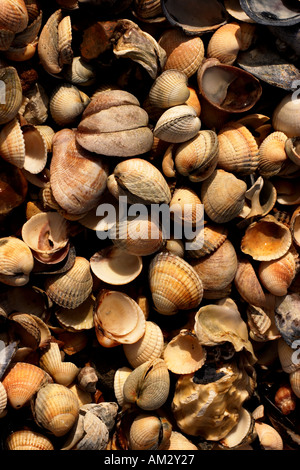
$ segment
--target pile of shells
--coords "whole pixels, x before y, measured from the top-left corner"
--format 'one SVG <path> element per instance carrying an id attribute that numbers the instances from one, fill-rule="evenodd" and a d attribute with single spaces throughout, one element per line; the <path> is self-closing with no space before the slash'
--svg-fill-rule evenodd
<path id="1" fill-rule="evenodd" d="M 300 367 L 300 96 L 300 2 L 256 0 L 125 0 L 0 0 L 0 447 L 4 450 L 300 450 Z"/>

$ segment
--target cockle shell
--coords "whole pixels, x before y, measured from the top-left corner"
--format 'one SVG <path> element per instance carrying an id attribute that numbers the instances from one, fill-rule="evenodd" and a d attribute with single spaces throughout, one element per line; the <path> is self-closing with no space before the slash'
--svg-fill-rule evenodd
<path id="1" fill-rule="evenodd" d="M 5 412 L 6 414 L 7 400 L 7 393 L 5 388 L 2 382 L 0 382 L 0 417 L 4 415 Z"/>
<path id="2" fill-rule="evenodd" d="M 204 205 L 204 210 L 213 222 L 220 223 L 225 223 L 235 218 L 242 210 L 245 200 L 245 195 L 247 188 L 246 182 L 236 177 L 234 174 L 221 169 L 218 169 L 213 172 L 211 176 L 203 181 L 201 188 L 201 200 Z"/>
<path id="3" fill-rule="evenodd" d="M 297 369 L 289 374 L 289 381 L 293 392 L 296 396 L 298 399 L 300 396 L 300 374 L 299 369 Z"/>
<path id="4" fill-rule="evenodd" d="M 144 410 L 155 410 L 161 407 L 166 401 L 169 393 L 170 385 L 170 378 L 166 363 L 161 359 L 157 358 L 143 363 L 132 371 L 125 381 L 123 391 L 125 400 L 130 403 L 135 403 L 140 408 Z"/>
<path id="5" fill-rule="evenodd" d="M 97 157 L 79 146 L 76 141 L 74 131 L 70 129 L 64 129 L 57 132 L 53 139 L 53 153 L 50 168 L 50 184 L 53 195 L 59 206 L 69 214 L 82 215 L 86 213 L 100 202 L 100 198 L 106 188 L 106 184 L 108 173 L 108 165 L 101 158 Z"/>
<path id="6" fill-rule="evenodd" d="M 163 416 L 142 413 L 137 415 L 134 419 L 130 427 L 129 434 L 129 450 L 161 450 L 168 443 L 172 430 L 172 424 Z"/>
<path id="7" fill-rule="evenodd" d="M 252 339 L 257 342 L 261 341 L 265 341 L 272 340 L 280 338 L 280 334 L 278 328 L 276 327 L 275 320 L 274 309 L 266 307 L 267 308 L 262 308 L 252 305 L 248 304 L 247 309 L 247 315 L 249 330 L 249 334 Z"/>
<path id="8" fill-rule="evenodd" d="M 150 321 L 146 321 L 145 331 L 143 336 L 136 342 L 132 344 L 124 344 L 123 349 L 126 357 L 131 366 L 135 368 L 139 366 L 145 362 L 151 360 L 155 358 L 160 358 L 162 354 L 164 347 L 164 339 L 162 331 L 160 327 L 155 323 Z"/>
<path id="9" fill-rule="evenodd" d="M 222 448 L 229 449 L 235 449 L 239 450 L 244 448 L 244 446 L 254 441 L 257 436 L 256 432 L 254 431 L 255 421 L 252 415 L 249 411 L 242 407 L 239 414 L 239 418 L 237 423 L 235 427 L 220 441 Z"/>
<path id="10" fill-rule="evenodd" d="M 240 295 L 245 301 L 258 307 L 265 307 L 267 300 L 266 295 L 260 282 L 257 276 L 254 268 L 248 258 L 242 258 L 238 260 L 238 265 L 234 281 L 235 286 L 238 291 Z"/>
<path id="11" fill-rule="evenodd" d="M 272 119 L 272 124 L 275 131 L 279 131 L 284 133 L 288 138 L 300 136 L 300 132 L 299 121 L 298 117 L 300 110 L 300 99 L 294 97 L 292 93 L 288 93 L 279 103 L 276 107 L 273 112 Z"/>
<path id="12" fill-rule="evenodd" d="M 39 366 L 49 374 L 53 379 L 57 383 L 67 386 L 71 384 L 74 381 L 78 374 L 80 369 L 72 362 L 63 362 L 61 357 L 61 353 L 59 347 L 57 343 L 51 342 L 48 348 L 43 351 L 40 357 Z"/>
<path id="13" fill-rule="evenodd" d="M 300 138 L 298 137 L 294 137 L 292 138 L 288 138 L 285 143 L 285 149 L 286 153 L 290 160 L 294 162 L 297 166 L 298 165 L 300 164 L 300 145 L 299 147 Z"/>
<path id="14" fill-rule="evenodd" d="M 182 223 L 190 226 L 194 226 L 200 223 L 203 218 L 203 207 L 199 197 L 196 192 L 188 187 L 182 186 L 175 189 L 170 202 L 170 210 L 175 223 Z"/>
<path id="15" fill-rule="evenodd" d="M 0 239 L 0 281 L 5 284 L 13 286 L 21 286 L 28 283 L 30 274 L 33 269 L 34 263 L 34 259 L 30 248 L 21 240 L 15 237 L 5 237 Z"/>
<path id="16" fill-rule="evenodd" d="M 242 211 L 238 216 L 247 219 L 251 219 L 251 217 L 260 216 L 262 217 L 268 214 L 272 210 L 275 205 L 277 197 L 277 192 L 274 185 L 267 179 L 265 179 L 260 175 L 253 185 L 246 191 L 245 196 L 246 197 L 245 204 Z"/>
<path id="17" fill-rule="evenodd" d="M 45 347 L 47 347 L 50 341 L 51 334 L 49 329 L 46 323 L 41 318 L 36 315 L 32 314 L 14 312 L 9 315 L 12 325 L 12 329 L 16 332 L 22 346 L 26 346 L 35 350 L 38 348 L 42 349 Z M 22 295 L 19 300 L 22 305 Z M 17 307 L 18 302 L 14 303 Z"/>
<path id="18" fill-rule="evenodd" d="M 0 79 L 2 84 L 1 94 L 2 92 L 0 107 L 0 125 L 5 124 L 12 120 L 17 114 L 21 106 L 22 102 L 22 87 L 20 79 L 16 69 L 11 66 L 6 67 L 0 67 Z"/>
<path id="19" fill-rule="evenodd" d="M 170 450 L 190 450 L 194 451 L 198 450 L 198 447 L 194 444 L 183 434 L 177 431 L 172 430 L 168 443 L 164 446 L 163 450 L 169 451 Z"/>
<path id="20" fill-rule="evenodd" d="M 34 414 L 35 419 L 38 424 L 49 431 L 57 437 L 65 435 L 72 427 L 78 418 L 79 412 L 79 403 L 75 394 L 65 386 L 60 384 L 48 384 L 40 389 L 37 394 L 33 404 Z"/>
<path id="21" fill-rule="evenodd" d="M 64 68 L 63 74 L 65 79 L 66 80 L 76 86 L 88 86 L 92 85 L 95 81 L 96 75 L 95 70 L 92 65 L 87 62 L 85 62 L 81 56 L 77 56 L 79 57 L 74 57 L 71 64 Z"/>
<path id="22" fill-rule="evenodd" d="M 276 131 L 268 135 L 263 141 L 259 148 L 259 162 L 258 171 L 261 176 L 268 178 L 275 175 L 279 173 L 285 163 L 287 162 L 288 158 L 285 148 L 286 142 L 288 138 L 283 132 Z"/>
<path id="23" fill-rule="evenodd" d="M 48 73 L 53 74 L 57 74 L 61 72 L 62 68 L 59 62 L 58 33 L 58 26 L 60 22 L 63 18 L 63 14 L 61 9 L 57 9 L 48 19 L 43 27 L 39 37 L 38 48 L 38 53 L 40 61 L 43 67 Z"/>
<path id="24" fill-rule="evenodd" d="M 70 308 L 59 308 L 55 311 L 55 315 L 60 325 L 65 329 L 69 331 L 75 331 L 88 330 L 94 327 L 93 318 L 93 311 L 95 300 L 94 296 L 92 294 L 87 297 L 88 298 L 77 307 L 69 309 Z"/>
<path id="25" fill-rule="evenodd" d="M 11 342 L 7 345 L 1 341 L 0 344 L 1 349 L 0 350 L 0 378 L 1 380 L 3 376 L 8 367 L 18 348 L 18 343 L 15 341 Z"/>
<path id="26" fill-rule="evenodd" d="M 66 272 L 48 277 L 45 282 L 45 287 L 47 295 L 56 303 L 62 307 L 67 308 L 76 308 L 88 298 L 92 290 L 93 281 L 90 269 L 89 261 L 82 257 L 76 257 L 73 267 Z"/>
<path id="27" fill-rule="evenodd" d="M 24 451 L 25 450 L 31 450 L 29 451 L 38 450 L 43 450 L 50 451 L 55 449 L 50 439 L 42 434 L 36 432 L 29 429 L 22 429 L 24 430 L 15 431 L 8 436 L 6 440 L 6 446 L 8 450 L 14 450 L 12 451 L 20 450 Z"/>
<path id="28" fill-rule="evenodd" d="M 49 100 L 49 109 L 53 119 L 59 126 L 64 127 L 69 126 L 74 123 L 79 118 L 90 102 L 88 95 L 81 91 L 74 85 L 70 83 L 62 83 L 55 88 L 52 93 Z"/>
<path id="29" fill-rule="evenodd" d="M 120 406 L 122 406 L 125 402 L 123 394 L 123 387 L 126 380 L 132 371 L 132 369 L 128 367 L 124 367 L 117 369 L 114 376 L 114 393 L 117 401 Z"/>
<path id="30" fill-rule="evenodd" d="M 32 364 L 21 362 L 15 362 L 6 373 L 2 381 L 7 393 L 8 401 L 13 408 L 18 409 L 25 405 L 38 390 L 49 381 L 46 373 L 40 368 Z"/>
<path id="31" fill-rule="evenodd" d="M 255 429 L 257 433 L 260 444 L 263 450 L 283 450 L 283 441 L 281 436 L 277 430 L 273 427 L 267 423 L 255 421 Z"/>
<path id="32" fill-rule="evenodd" d="M 209 130 L 200 130 L 193 138 L 179 145 L 174 152 L 175 156 L 175 165 L 178 172 L 184 176 L 188 176 L 189 180 L 193 182 L 197 182 L 202 181 L 210 176 L 215 169 L 216 168 L 219 156 L 219 143 L 216 132 Z"/>
<path id="33" fill-rule="evenodd" d="M 205 362 L 206 358 L 206 352 L 198 340 L 195 334 L 191 331 L 183 328 L 175 337 L 171 339 L 166 346 L 163 353 L 163 358 L 168 368 L 172 373 L 179 374 L 190 374 L 201 368 Z"/>
<path id="34" fill-rule="evenodd" d="M 218 224 L 206 223 L 203 229 L 203 233 L 201 233 L 201 246 L 197 247 L 198 248 L 188 250 L 187 255 L 191 258 L 200 258 L 208 255 L 212 253 L 220 247 L 224 243 L 227 238 L 228 234 L 228 230 L 224 224 Z M 197 235 L 194 241 L 197 243 Z"/>
<path id="35" fill-rule="evenodd" d="M 153 106 L 164 109 L 170 107 L 184 104 L 190 96 L 190 91 L 187 85 L 188 81 L 188 77 L 181 71 L 175 70 L 170 69 L 163 72 L 157 77 L 152 86 L 149 92 L 149 103 Z"/>
<path id="36" fill-rule="evenodd" d="M 134 3 L 134 12 L 137 17 L 142 20 L 145 21 L 149 20 L 149 21 L 157 19 L 158 22 L 158 18 L 162 17 L 162 11 L 160 1 L 156 0 L 135 0 Z"/>
<path id="37" fill-rule="evenodd" d="M 95 330 L 98 341 L 102 344 L 102 336 L 114 342 L 114 345 L 121 344 L 129 344 L 134 343 L 142 337 L 145 331 L 145 317 L 143 311 L 135 301 L 126 294 L 116 291 L 110 291 L 104 289 L 100 291 L 96 301 L 94 312 L 94 318 Z"/>
<path id="38" fill-rule="evenodd" d="M 201 122 L 194 108 L 185 104 L 182 105 L 174 106 L 165 111 L 158 120 L 153 131 L 153 135 L 164 141 L 175 143 L 181 143 L 193 138 L 198 132 L 201 126 Z"/>
<path id="39" fill-rule="evenodd" d="M 275 296 L 283 296 L 287 294 L 289 286 L 290 286 L 296 274 L 296 258 L 292 251 L 289 251 L 279 259 L 268 261 L 262 261 L 259 266 L 258 271 L 259 278 L 264 287 Z"/>
<path id="40" fill-rule="evenodd" d="M 203 294 L 203 286 L 200 278 L 192 266 L 187 262 L 181 258 L 168 252 L 164 253 L 163 252 L 156 255 L 151 262 L 149 269 L 149 283 L 153 302 L 156 310 L 160 313 L 166 315 L 172 315 L 178 312 L 178 310 L 186 310 L 197 307 L 201 302 Z"/>
<path id="41" fill-rule="evenodd" d="M 72 41 L 72 30 L 71 19 L 69 15 L 63 17 L 61 21 L 59 22 L 58 27 L 58 46 L 59 54 L 58 61 L 61 67 L 65 64 L 70 64 L 73 58 Z"/>

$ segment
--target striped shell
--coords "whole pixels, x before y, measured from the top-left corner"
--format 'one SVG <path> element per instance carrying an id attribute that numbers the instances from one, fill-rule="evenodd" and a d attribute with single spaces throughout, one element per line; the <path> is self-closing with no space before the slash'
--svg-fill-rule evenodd
<path id="1" fill-rule="evenodd" d="M 170 107 L 184 104 L 190 96 L 190 91 L 187 85 L 188 81 L 187 77 L 184 73 L 177 70 L 166 70 L 159 75 L 154 82 L 149 92 L 149 103 L 153 106 L 164 109 Z"/>
<path id="2" fill-rule="evenodd" d="M 259 278 L 263 286 L 271 293 L 276 296 L 282 296 L 286 295 L 291 284 L 296 274 L 296 259 L 294 255 L 291 251 L 289 251 L 279 259 L 268 261 L 262 261 L 259 266 L 258 271 Z"/>
<path id="3" fill-rule="evenodd" d="M 161 357 L 163 351 L 164 345 L 164 339 L 162 331 L 160 327 L 155 323 L 150 321 L 146 321 L 145 333 L 138 341 L 132 344 L 127 344 L 123 345 L 123 349 L 127 359 L 131 366 L 135 368 L 147 361 L 152 359 Z"/>
<path id="4" fill-rule="evenodd" d="M 50 451 L 55 449 L 50 439 L 42 434 L 36 432 L 29 429 L 22 429 L 24 430 L 15 431 L 11 434 L 10 434 L 6 440 L 6 446 L 8 450 L 14 450 L 12 451 L 20 450 L 24 451 L 25 450 L 35 451 L 36 450 L 41 450 Z"/>
<path id="5" fill-rule="evenodd" d="M 61 353 L 59 347 L 57 343 L 51 342 L 49 346 L 46 350 L 42 351 L 39 362 L 39 366 L 44 370 L 51 375 L 55 382 L 66 386 L 70 385 L 76 378 L 80 370 L 74 363 L 70 362 L 62 362 Z"/>
<path id="6" fill-rule="evenodd" d="M 0 68 L 0 81 L 1 85 L 0 94 L 0 125 L 5 124 L 15 118 L 21 106 L 22 102 L 22 87 L 20 79 L 16 69 L 13 67 L 9 66 Z"/>
<path id="7" fill-rule="evenodd" d="M 29 280 L 29 276 L 34 266 L 34 259 L 30 248 L 21 240 L 15 237 L 5 237 L 0 239 L 0 281 L 5 284 L 12 286 L 21 286 L 27 284 Z"/>
<path id="8" fill-rule="evenodd" d="M 283 166 L 288 160 L 288 156 L 286 152 L 285 147 L 288 137 L 282 132 L 275 131 L 271 133 L 264 139 L 259 148 L 259 162 L 258 171 L 261 176 L 268 178 L 275 175 L 279 173 Z"/>
<path id="9" fill-rule="evenodd" d="M 173 143 L 181 143 L 193 138 L 198 132 L 201 126 L 201 122 L 194 108 L 187 105 L 178 105 L 166 110 L 158 120 L 153 132 L 154 136 L 162 140 Z"/>
<path id="10" fill-rule="evenodd" d="M 64 127 L 68 126 L 72 124 L 76 121 L 86 108 L 90 101 L 89 97 L 83 92 L 78 89 L 75 85 L 68 83 L 64 83 L 57 86 L 53 91 L 50 97 L 49 107 L 51 115 L 54 121 L 60 126 Z"/>

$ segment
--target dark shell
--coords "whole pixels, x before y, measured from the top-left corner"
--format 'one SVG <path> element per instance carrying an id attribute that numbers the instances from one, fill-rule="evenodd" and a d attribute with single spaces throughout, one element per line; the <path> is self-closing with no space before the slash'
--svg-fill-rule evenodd
<path id="1" fill-rule="evenodd" d="M 298 0 L 272 0 L 270 3 L 270 0 L 240 0 L 240 4 L 245 13 L 257 23 L 267 25 L 289 26 L 300 22 L 300 6 Z"/>
<path id="2" fill-rule="evenodd" d="M 271 33 L 286 47 L 288 46 L 297 56 L 300 56 L 300 25 L 297 24 L 292 26 L 287 27 L 273 26 L 269 26 L 268 28 Z M 282 44 L 280 46 L 282 49 Z"/>

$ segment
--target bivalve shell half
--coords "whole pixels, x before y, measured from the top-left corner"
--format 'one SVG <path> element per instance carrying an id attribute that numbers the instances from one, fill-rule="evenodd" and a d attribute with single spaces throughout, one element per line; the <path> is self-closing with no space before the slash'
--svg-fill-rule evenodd
<path id="1" fill-rule="evenodd" d="M 28 283 L 30 274 L 34 266 L 34 259 L 30 248 L 21 240 L 15 237 L 5 237 L 0 239 L 0 281 L 5 284 L 12 286 L 21 286 Z"/>
<path id="2" fill-rule="evenodd" d="M 278 431 L 272 426 L 266 423 L 257 421 L 255 423 L 255 430 L 258 436 L 259 442 L 263 450 L 283 450 L 283 446 L 284 446 L 282 438 Z"/>
<path id="3" fill-rule="evenodd" d="M 172 431 L 172 425 L 166 418 L 162 416 L 143 413 L 144 414 L 138 414 L 134 419 L 130 427 L 129 434 L 129 450 L 160 450 L 166 446 Z"/>
<path id="4" fill-rule="evenodd" d="M 163 449 L 167 451 L 172 450 L 170 451 L 177 450 L 188 450 L 195 451 L 199 450 L 197 446 L 190 441 L 186 436 L 179 432 L 173 430 L 170 437 L 169 441 Z"/>
<path id="5" fill-rule="evenodd" d="M 171 340 L 166 346 L 163 353 L 163 358 L 168 368 L 172 373 L 179 374 L 190 374 L 201 368 L 205 362 L 206 358 L 206 351 L 199 342 L 197 336 L 191 331 L 183 328 L 180 333 L 173 338 Z"/>
<path id="6" fill-rule="evenodd" d="M 50 112 L 53 119 L 59 126 L 64 127 L 74 124 L 81 115 L 90 102 L 90 98 L 83 92 L 78 89 L 75 85 L 68 83 L 64 83 L 59 85 L 54 89 L 50 98 L 49 105 Z"/>
<path id="7" fill-rule="evenodd" d="M 268 135 L 263 141 L 259 148 L 259 162 L 258 171 L 261 176 L 268 178 L 278 174 L 284 165 L 288 160 L 288 156 L 285 149 L 286 142 L 288 138 L 283 132 L 276 131 Z"/>
<path id="8" fill-rule="evenodd" d="M 57 343 L 51 342 L 48 348 L 43 351 L 40 357 L 39 362 L 39 366 L 48 373 L 48 374 L 52 376 L 53 380 L 57 383 L 67 386 L 71 384 L 74 381 L 78 374 L 80 369 L 72 362 L 62 362 L 61 352 Z"/>
<path id="9" fill-rule="evenodd" d="M 202 281 L 192 266 L 187 262 L 181 258 L 168 252 L 164 253 L 163 252 L 156 255 L 151 262 L 149 269 L 149 280 L 152 299 L 156 310 L 160 313 L 166 315 L 172 315 L 176 313 L 180 310 L 188 310 L 197 307 L 201 302 L 203 295 L 203 290 Z"/>
<path id="10" fill-rule="evenodd" d="M 281 337 L 279 339 L 277 343 L 278 351 L 278 356 L 282 369 L 285 373 L 289 374 L 296 371 L 299 367 L 298 351 L 294 349 Z"/>
<path id="11" fill-rule="evenodd" d="M 288 93 L 279 103 L 276 107 L 273 112 L 272 119 L 272 124 L 275 131 L 279 131 L 284 133 L 289 138 L 300 136 L 300 129 L 298 116 L 300 111 L 300 99 L 294 97 L 293 93 Z"/>
<path id="12" fill-rule="evenodd" d="M 188 87 L 188 78 L 182 71 L 169 69 L 163 72 L 157 77 L 152 86 L 149 92 L 149 103 L 153 106 L 164 109 L 170 107 L 184 104 L 190 96 L 190 91 Z"/>
<path id="13" fill-rule="evenodd" d="M 146 321 L 145 332 L 143 336 L 136 342 L 132 344 L 124 344 L 123 347 L 124 352 L 128 361 L 133 368 L 135 368 L 146 362 L 155 358 L 160 358 L 162 354 L 164 347 L 164 337 L 161 328 L 155 323 L 150 321 Z"/>
<path id="14" fill-rule="evenodd" d="M 16 69 L 10 66 L 0 68 L 1 91 L 0 110 L 0 125 L 5 124 L 15 118 L 21 106 L 22 102 L 23 93 L 22 92 L 22 87 L 20 79 Z"/>
<path id="15" fill-rule="evenodd" d="M 69 331 L 75 331 L 88 330 L 94 328 L 93 317 L 93 312 L 95 300 L 94 295 L 90 294 L 85 301 L 80 304 L 79 306 L 72 309 L 66 308 L 59 308 L 55 311 L 55 315 L 60 325 L 65 329 Z"/>
<path id="16" fill-rule="evenodd" d="M 48 19 L 43 27 L 39 37 L 38 46 L 38 53 L 40 61 L 44 69 L 50 74 L 59 74 L 63 68 L 59 62 L 58 33 L 58 27 L 60 22 L 63 18 L 63 14 L 61 9 L 57 9 Z"/>
<path id="17" fill-rule="evenodd" d="M 220 247 L 226 240 L 228 235 L 228 231 L 227 227 L 223 224 L 215 224 L 207 223 L 204 225 L 203 234 L 200 236 L 203 237 L 202 243 L 200 247 L 195 249 L 191 249 L 187 252 L 187 256 L 191 258 L 200 258 L 208 255 L 212 253 Z M 197 236 L 195 241 L 197 242 Z"/>
<path id="18" fill-rule="evenodd" d="M 4 416 L 5 413 L 6 415 L 7 399 L 7 393 L 5 388 L 2 382 L 0 382 L 0 416 Z"/>
<path id="19" fill-rule="evenodd" d="M 264 287 L 272 294 L 276 296 L 282 296 L 286 295 L 291 284 L 296 274 L 297 264 L 296 258 L 292 251 L 289 251 L 279 259 L 268 261 L 262 261 L 259 266 L 258 271 L 259 278 Z"/>
<path id="20" fill-rule="evenodd" d="M 240 4 L 242 8 L 249 17 L 254 21 L 259 24 L 274 26 L 290 26 L 296 24 L 300 22 L 300 17 L 299 8 L 297 4 L 290 4 L 285 2 L 281 0 L 275 0 L 271 6 L 267 0 L 240 0 Z"/>
<path id="21" fill-rule="evenodd" d="M 238 291 L 240 295 L 245 301 L 258 307 L 262 307 L 262 308 L 266 305 L 267 299 L 266 295 L 256 273 L 256 272 L 252 264 L 247 258 L 243 258 L 238 260 L 238 265 L 234 281 L 235 286 Z"/>
<path id="22" fill-rule="evenodd" d="M 93 282 L 92 276 L 90 270 L 90 266 L 89 261 L 82 257 L 76 257 L 74 265 L 66 272 L 48 277 L 45 282 L 45 287 L 47 295 L 56 303 L 60 306 L 66 308 L 76 308 L 88 298 L 92 290 Z"/>
<path id="23" fill-rule="evenodd" d="M 123 406 L 125 402 L 123 394 L 123 389 L 125 381 L 132 371 L 133 370 L 128 367 L 122 367 L 118 369 L 117 369 L 114 376 L 114 393 L 117 401 L 120 406 Z"/>
<path id="24" fill-rule="evenodd" d="M 22 429 L 24 430 L 15 431 L 9 435 L 6 441 L 6 446 L 8 450 L 14 450 L 12 451 L 20 450 L 24 451 L 25 450 L 31 450 L 29 451 L 37 450 L 41 450 L 50 451 L 55 449 L 50 439 L 42 434 L 38 433 L 35 431 L 28 429 Z"/>
<path id="25" fill-rule="evenodd" d="M 185 142 L 190 139 L 196 136 L 201 127 L 201 122 L 194 108 L 185 104 L 181 105 L 175 106 L 165 111 L 158 120 L 153 131 L 153 135 L 166 142 L 177 143 Z"/>

